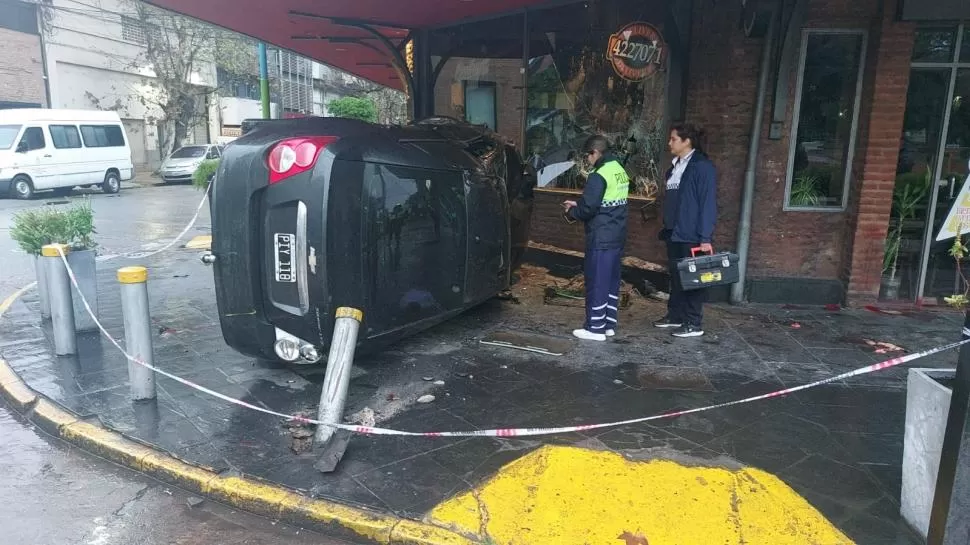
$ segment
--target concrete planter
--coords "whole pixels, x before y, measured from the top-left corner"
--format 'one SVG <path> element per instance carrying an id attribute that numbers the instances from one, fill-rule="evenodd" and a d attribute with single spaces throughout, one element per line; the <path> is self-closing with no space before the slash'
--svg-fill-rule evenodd
<path id="1" fill-rule="evenodd" d="M 955 369 L 937 369 L 915 368 L 908 371 L 906 414 L 902 470 L 901 513 L 905 521 L 925 539 L 927 535 L 943 441 L 952 392 L 951 388 L 941 384 L 941 380 L 954 380 Z"/>
<path id="2" fill-rule="evenodd" d="M 50 304 L 47 286 L 47 278 L 44 258 L 40 256 L 33 256 L 37 284 L 37 288 L 40 305 L 40 311 L 42 319 L 46 320 L 51 318 L 51 313 Z"/>
<path id="3" fill-rule="evenodd" d="M 97 285 L 96 250 L 72 250 L 68 255 L 68 261 L 76 277 L 82 293 L 96 316 L 99 315 Z M 78 295 L 76 289 L 72 287 L 72 296 L 74 309 L 76 330 L 81 331 L 97 330 L 97 326 L 86 310 L 81 299 Z"/>

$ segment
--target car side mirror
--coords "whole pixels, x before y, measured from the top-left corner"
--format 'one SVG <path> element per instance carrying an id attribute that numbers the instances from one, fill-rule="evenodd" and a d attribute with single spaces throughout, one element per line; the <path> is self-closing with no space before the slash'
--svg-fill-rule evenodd
<path id="1" fill-rule="evenodd" d="M 29 151 L 27 142 L 22 140 L 18 144 L 16 149 L 16 153 L 25 153 Z"/>

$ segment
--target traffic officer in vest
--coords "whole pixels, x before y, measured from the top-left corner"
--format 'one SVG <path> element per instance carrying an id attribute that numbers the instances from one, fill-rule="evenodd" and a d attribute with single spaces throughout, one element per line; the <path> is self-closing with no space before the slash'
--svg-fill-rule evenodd
<path id="1" fill-rule="evenodd" d="M 573 331 L 573 335 L 584 340 L 605 341 L 607 337 L 615 335 L 617 325 L 622 256 L 627 233 L 627 202 L 629 186 L 629 177 L 622 166 L 615 157 L 608 153 L 608 142 L 605 137 L 597 135 L 589 138 L 584 145 L 585 160 L 594 167 L 587 179 L 582 197 L 577 201 L 564 201 L 563 206 L 568 217 L 584 222 L 586 241 L 584 272 L 586 300 L 586 320 L 583 328 Z"/>

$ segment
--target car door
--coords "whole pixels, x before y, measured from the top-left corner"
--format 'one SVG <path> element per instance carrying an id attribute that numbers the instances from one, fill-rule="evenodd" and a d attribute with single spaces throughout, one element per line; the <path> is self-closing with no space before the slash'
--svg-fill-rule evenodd
<path id="1" fill-rule="evenodd" d="M 22 134 L 16 149 L 20 158 L 17 162 L 19 167 L 30 177 L 36 189 L 47 187 L 51 184 L 53 156 L 48 146 L 47 138 L 41 125 L 27 125 Z"/>
<path id="2" fill-rule="evenodd" d="M 78 185 L 94 183 L 99 183 L 103 180 L 95 176 L 95 171 L 92 165 L 96 164 L 96 157 L 86 158 L 86 151 L 83 147 L 79 130 L 77 124 L 59 123 L 52 123 L 47 126 L 53 148 L 52 152 L 53 158 L 49 187 L 72 187 Z"/>

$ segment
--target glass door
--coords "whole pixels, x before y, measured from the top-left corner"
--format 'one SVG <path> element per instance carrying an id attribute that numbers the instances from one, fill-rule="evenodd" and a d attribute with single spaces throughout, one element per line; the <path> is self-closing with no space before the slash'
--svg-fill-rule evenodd
<path id="1" fill-rule="evenodd" d="M 970 25 L 953 25 L 946 27 L 921 28 L 916 31 L 909 87 L 888 232 L 885 247 L 880 297 L 885 300 L 907 300 L 919 303 L 926 299 L 942 301 L 943 297 L 963 292 L 965 282 L 949 252 L 953 239 L 936 242 L 936 237 L 970 173 L 967 162 L 970 158 Z M 963 229 L 970 233 L 970 224 Z"/>
<path id="2" fill-rule="evenodd" d="M 956 262 L 948 253 L 954 239 L 949 239 L 937 242 L 936 237 L 970 175 L 968 164 L 970 160 L 970 67 L 957 69 L 948 110 L 948 121 L 943 145 L 941 146 L 935 198 L 933 229 L 929 241 L 925 286 L 923 292 L 924 298 L 937 299 L 964 292 L 966 288 L 963 274 L 957 269 Z M 970 225 L 962 225 L 961 233 L 970 233 Z"/>

